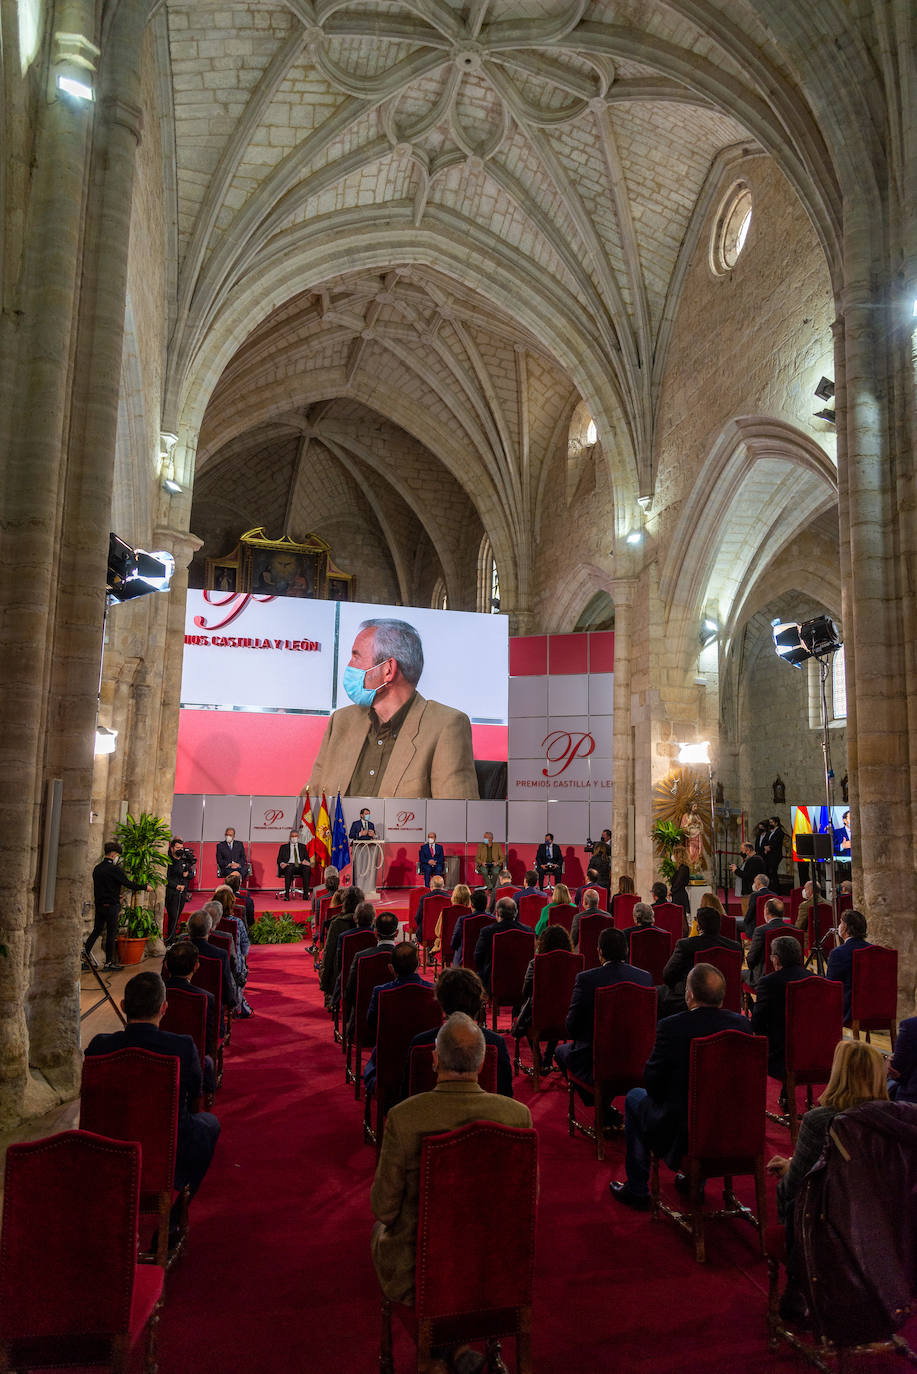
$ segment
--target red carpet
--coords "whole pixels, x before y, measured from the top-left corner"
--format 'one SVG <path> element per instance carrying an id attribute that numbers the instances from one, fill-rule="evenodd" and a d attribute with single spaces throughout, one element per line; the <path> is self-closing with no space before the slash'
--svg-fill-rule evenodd
<path id="1" fill-rule="evenodd" d="M 216 1109 L 224 1127 L 213 1165 L 193 1207 L 188 1251 L 168 1278 L 159 1345 L 161 1374 L 295 1374 L 374 1374 L 378 1347 L 378 1291 L 367 1245 L 371 1222 L 368 1201 L 375 1152 L 362 1144 L 361 1107 L 343 1081 L 343 1059 L 321 1004 L 311 960 L 297 945 L 251 949 L 248 994 L 257 1015 L 236 1025 Z M 597 1164 L 590 1142 L 566 1134 L 566 1092 L 553 1074 L 536 1100 L 529 1078 L 516 1078 L 517 1094 L 531 1106 L 539 1134 L 541 1189 L 539 1209 L 534 1348 L 537 1374 L 592 1374 L 608 1368 L 619 1374 L 668 1374 L 697 1367 L 709 1374 L 758 1374 L 805 1368 L 794 1356 L 770 1354 L 765 1333 L 766 1267 L 755 1251 L 755 1232 L 740 1220 L 709 1224 L 707 1265 L 695 1264 L 687 1240 L 670 1226 L 621 1209 L 607 1196 L 608 1179 L 623 1176 L 623 1141 L 609 1145 L 605 1164 Z M 396 1368 L 408 1372 L 413 1356 L 405 1337 L 396 1335 Z M 773 1125 L 769 1139 L 775 1152 L 787 1153 L 788 1133 Z M 877 1374 L 898 1366 L 874 1357 L 861 1365 Z M 743 1201 L 753 1201 L 745 1180 L 737 1188 Z"/>

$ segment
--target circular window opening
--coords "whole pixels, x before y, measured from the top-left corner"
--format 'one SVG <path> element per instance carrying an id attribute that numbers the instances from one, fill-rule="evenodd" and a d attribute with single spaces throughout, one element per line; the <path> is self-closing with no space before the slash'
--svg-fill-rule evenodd
<path id="1" fill-rule="evenodd" d="M 735 265 L 745 245 L 752 218 L 752 197 L 750 189 L 741 182 L 733 187 L 725 199 L 716 223 L 711 254 L 713 270 L 718 274 L 729 272 Z"/>

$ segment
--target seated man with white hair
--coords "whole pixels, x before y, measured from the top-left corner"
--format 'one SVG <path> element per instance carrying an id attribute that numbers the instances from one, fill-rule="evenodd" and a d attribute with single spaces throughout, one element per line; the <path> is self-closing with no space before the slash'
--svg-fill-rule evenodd
<path id="1" fill-rule="evenodd" d="M 474 1121 L 486 1120 L 529 1129 L 533 1124 L 529 1108 L 511 1098 L 484 1092 L 476 1081 L 485 1057 L 485 1040 L 479 1026 L 467 1015 L 457 1011 L 445 1020 L 437 1035 L 434 1054 L 437 1083 L 432 1091 L 415 1095 L 394 1106 L 388 1114 L 370 1201 L 376 1221 L 371 1238 L 372 1256 L 384 1295 L 395 1302 L 413 1304 L 415 1255 L 419 1202 L 419 1166 L 423 1137 L 452 1130 Z M 486 1180 L 479 1201 L 486 1207 Z"/>
<path id="2" fill-rule="evenodd" d="M 222 908 L 219 902 L 210 902 L 189 917 L 187 925 L 189 937 L 201 956 L 218 960 L 222 969 L 222 1004 L 224 1009 L 238 1010 L 241 1004 L 241 995 L 232 972 L 230 957 L 226 950 L 210 942 L 209 937 L 214 924 L 214 915 L 219 920 L 222 915 Z M 245 1015 L 252 1014 L 249 1010 Z"/>
<path id="3" fill-rule="evenodd" d="M 633 934 L 641 929 L 653 927 L 655 923 L 655 916 L 652 905 L 640 902 L 635 905 L 633 912 L 634 924 L 623 931 L 628 943 L 628 951 L 630 947 L 630 941 Z"/>
<path id="4" fill-rule="evenodd" d="M 574 948 L 578 950 L 580 921 L 582 916 L 595 915 L 599 910 L 600 897 L 597 888 L 586 888 L 582 893 L 582 909 L 575 914 L 571 928 L 571 942 Z"/>

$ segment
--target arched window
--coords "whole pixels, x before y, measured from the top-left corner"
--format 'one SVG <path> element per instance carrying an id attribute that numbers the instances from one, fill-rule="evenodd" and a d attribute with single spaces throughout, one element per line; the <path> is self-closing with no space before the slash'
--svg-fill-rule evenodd
<path id="1" fill-rule="evenodd" d="M 431 602 L 432 609 L 448 610 L 448 596 L 444 579 L 440 577 L 435 584 L 432 595 Z"/>
<path id="2" fill-rule="evenodd" d="M 732 186 L 722 202 L 715 223 L 710 248 L 710 265 L 716 275 L 724 275 L 732 270 L 744 248 L 752 219 L 752 194 L 746 183 L 739 181 Z"/>
<path id="3" fill-rule="evenodd" d="M 500 587 L 499 576 L 491 543 L 486 534 L 482 540 L 479 550 L 477 576 L 477 610 L 483 613 L 497 613 L 500 609 Z"/>

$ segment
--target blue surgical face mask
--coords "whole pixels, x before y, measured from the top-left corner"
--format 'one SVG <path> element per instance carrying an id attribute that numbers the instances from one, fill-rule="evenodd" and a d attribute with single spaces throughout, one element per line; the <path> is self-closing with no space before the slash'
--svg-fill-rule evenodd
<path id="1" fill-rule="evenodd" d="M 370 707 L 374 700 L 377 689 L 370 689 L 365 686 L 365 678 L 367 670 L 360 670 L 349 664 L 344 671 L 342 679 L 342 684 L 347 695 L 354 704 L 363 707 Z"/>

